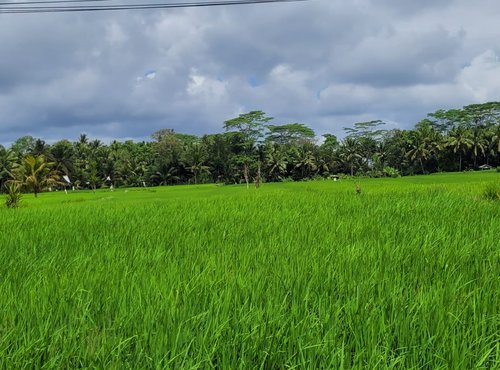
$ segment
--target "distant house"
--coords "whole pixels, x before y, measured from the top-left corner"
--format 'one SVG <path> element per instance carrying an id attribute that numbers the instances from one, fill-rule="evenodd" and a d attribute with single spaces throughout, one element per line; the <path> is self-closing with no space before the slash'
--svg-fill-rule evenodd
<path id="1" fill-rule="evenodd" d="M 478 169 L 483 170 L 491 170 L 493 167 L 487 164 L 485 164 L 478 167 L 480 168 Z"/>

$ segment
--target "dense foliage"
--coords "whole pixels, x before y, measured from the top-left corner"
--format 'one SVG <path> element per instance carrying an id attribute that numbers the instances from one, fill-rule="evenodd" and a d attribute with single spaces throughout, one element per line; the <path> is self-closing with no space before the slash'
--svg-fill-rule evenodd
<path id="1" fill-rule="evenodd" d="M 224 132 L 200 137 L 176 133 L 169 129 L 163 129 L 153 134 L 151 142 L 114 141 L 107 146 L 99 140 L 91 140 L 83 133 L 76 142 L 62 140 L 49 145 L 42 140 L 27 136 L 20 138 L 8 149 L 0 146 L 0 188 L 9 181 L 18 183 L 36 194 L 44 189 L 71 186 L 94 189 L 103 186 L 143 186 L 219 182 L 228 183 L 299 180 L 343 174 L 377 177 L 407 175 L 445 171 L 449 172 L 500 166 L 500 102 L 468 105 L 462 109 L 442 110 L 429 114 L 427 118 L 417 123 L 413 130 L 386 129 L 383 121 L 360 122 L 346 129 L 346 137 L 340 141 L 332 134 L 323 134 L 323 140 L 316 140 L 314 131 L 305 125 L 297 123 L 279 125 L 271 124 L 273 119 L 261 111 L 253 111 L 224 122 Z"/>

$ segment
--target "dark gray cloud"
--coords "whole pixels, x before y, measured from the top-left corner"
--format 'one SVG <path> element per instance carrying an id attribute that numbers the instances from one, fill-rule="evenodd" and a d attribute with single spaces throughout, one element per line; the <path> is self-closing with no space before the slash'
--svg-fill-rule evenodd
<path id="1" fill-rule="evenodd" d="M 335 0 L 313 0 L 309 2 L 204 9 L 110 13 L 34 15 L 0 15 L 0 143 L 8 143 L 20 136 L 28 134 L 46 139 L 75 138 L 82 132 L 104 140 L 129 138 L 143 139 L 159 128 L 168 127 L 181 132 L 200 134 L 221 131 L 224 120 L 251 109 L 263 109 L 280 122 L 300 121 L 310 125 L 320 134 L 326 132 L 341 133 L 341 128 L 364 119 L 384 119 L 396 127 L 409 127 L 434 109 L 461 106 L 468 103 L 500 99 L 500 30 L 495 25 L 500 14 L 500 3 L 494 0 L 391 1 L 358 0 L 350 2 Z"/>

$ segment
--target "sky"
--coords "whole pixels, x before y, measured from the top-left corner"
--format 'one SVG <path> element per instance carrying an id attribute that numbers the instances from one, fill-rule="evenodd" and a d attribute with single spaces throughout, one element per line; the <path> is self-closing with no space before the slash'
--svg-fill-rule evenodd
<path id="1" fill-rule="evenodd" d="M 299 122 L 313 128 L 317 134 L 332 133 L 342 137 L 343 128 L 357 122 L 380 119 L 388 123 L 387 128 L 411 128 L 429 113 L 439 109 L 458 108 L 468 104 L 500 100 L 500 2 L 496 0 L 312 0 L 304 2 L 165 10 L 60 14 L 0 14 L 0 143 L 7 145 L 19 137 L 29 135 L 51 142 L 65 138 L 75 141 L 81 132 L 107 142 L 114 140 L 148 140 L 152 133 L 162 128 L 173 128 L 176 132 L 200 135 L 223 131 L 223 122 L 244 112 L 261 109 L 274 119 L 274 124 Z"/>

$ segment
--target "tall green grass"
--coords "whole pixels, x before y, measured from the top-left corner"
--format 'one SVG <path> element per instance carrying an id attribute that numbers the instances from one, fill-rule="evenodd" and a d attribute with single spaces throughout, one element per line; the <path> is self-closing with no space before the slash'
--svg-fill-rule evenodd
<path id="1" fill-rule="evenodd" d="M 209 186 L 119 190 L 114 192 L 42 194 L 37 200 L 26 195 L 20 209 L 0 209 L 0 368 L 151 368 L 286 369 L 290 368 L 455 369 L 492 369 L 500 367 L 500 204 L 482 199 L 484 184 L 500 180 L 496 172 L 361 181 L 362 193 L 356 195 L 354 181 L 268 184 L 260 189 Z"/>

